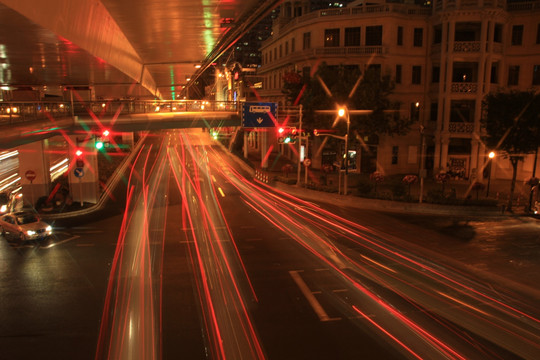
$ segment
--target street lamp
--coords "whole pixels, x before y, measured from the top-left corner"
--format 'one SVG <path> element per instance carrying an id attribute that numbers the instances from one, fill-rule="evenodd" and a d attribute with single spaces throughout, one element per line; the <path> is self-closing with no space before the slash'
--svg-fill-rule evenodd
<path id="1" fill-rule="evenodd" d="M 338 114 L 339 118 L 344 118 L 346 121 L 347 127 L 347 131 L 345 137 L 345 167 L 344 188 L 344 195 L 347 195 L 348 189 L 348 169 L 349 163 L 348 142 L 350 126 L 350 117 L 349 112 L 347 107 L 342 107 L 338 109 Z"/>
<path id="2" fill-rule="evenodd" d="M 488 179 L 487 185 L 486 196 L 487 198 L 489 195 L 490 182 L 491 174 L 491 168 L 492 160 L 495 156 L 495 154 L 492 150 L 488 155 L 489 159 L 488 161 L 488 165 L 486 166 Z"/>

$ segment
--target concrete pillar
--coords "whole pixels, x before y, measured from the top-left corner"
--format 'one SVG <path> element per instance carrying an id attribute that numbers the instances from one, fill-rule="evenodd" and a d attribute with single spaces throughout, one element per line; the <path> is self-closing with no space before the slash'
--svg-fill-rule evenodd
<path id="1" fill-rule="evenodd" d="M 70 193 L 75 203 L 85 202 L 87 203 L 96 204 L 99 199 L 99 175 L 97 153 L 95 146 L 95 139 L 86 135 L 72 135 L 69 154 L 70 158 L 69 175 Z M 83 166 L 77 166 L 76 149 L 80 149 L 84 154 L 80 157 L 83 161 Z"/>
<path id="2" fill-rule="evenodd" d="M 448 161 L 448 155 L 449 139 L 446 135 L 441 138 L 441 165 L 440 163 L 441 170 L 448 171 L 449 169 L 447 165 Z"/>
<path id="3" fill-rule="evenodd" d="M 472 180 L 476 180 L 480 179 L 481 175 L 478 170 L 478 164 L 480 163 L 479 158 L 479 141 L 475 139 L 471 139 L 471 152 L 470 156 L 469 175 L 469 179 Z"/>
<path id="4" fill-rule="evenodd" d="M 261 138 L 260 148 L 261 152 L 261 168 L 263 169 L 267 169 L 268 167 L 268 158 L 267 154 L 268 148 L 268 132 L 266 131 L 259 131 Z"/>
<path id="5" fill-rule="evenodd" d="M 43 141 L 39 141 L 32 143 L 23 145 L 18 147 L 19 155 L 19 172 L 21 179 L 22 193 L 24 198 L 35 207 L 37 199 L 40 197 L 49 195 L 50 187 L 50 172 L 49 174 L 50 163 L 48 154 L 45 150 L 45 145 Z"/>
<path id="6" fill-rule="evenodd" d="M 134 133 L 132 132 L 124 132 L 126 133 L 122 133 L 122 142 L 129 145 L 132 150 L 134 146 Z"/>

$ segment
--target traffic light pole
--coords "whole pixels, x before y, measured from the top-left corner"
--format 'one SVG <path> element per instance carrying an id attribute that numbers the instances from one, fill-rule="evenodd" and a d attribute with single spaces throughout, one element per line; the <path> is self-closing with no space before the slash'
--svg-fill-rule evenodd
<path id="1" fill-rule="evenodd" d="M 299 138 L 298 145 L 298 151 L 297 172 L 297 181 L 296 185 L 300 187 L 301 167 L 301 161 L 300 156 L 301 152 L 302 140 L 302 116 L 303 112 L 302 105 L 299 105 L 299 131 L 298 140 Z"/>

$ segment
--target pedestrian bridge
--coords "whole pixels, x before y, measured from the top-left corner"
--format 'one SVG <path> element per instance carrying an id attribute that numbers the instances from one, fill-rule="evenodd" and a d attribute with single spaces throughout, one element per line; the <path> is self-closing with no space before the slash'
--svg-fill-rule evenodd
<path id="1" fill-rule="evenodd" d="M 127 132 L 147 130 L 201 127 L 214 127 L 241 126 L 240 107 L 240 102 L 195 100 L 165 101 L 111 100 L 99 100 L 101 101 L 75 102 L 0 102 L 0 149 L 4 149 L 56 135 L 63 132 L 69 133 L 79 131 L 101 133 L 104 127 L 114 132 Z"/>

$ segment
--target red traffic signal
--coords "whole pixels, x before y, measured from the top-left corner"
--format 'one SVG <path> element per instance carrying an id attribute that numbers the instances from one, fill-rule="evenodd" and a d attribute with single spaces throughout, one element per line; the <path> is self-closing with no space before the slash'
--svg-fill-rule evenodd
<path id="1" fill-rule="evenodd" d="M 84 165 L 83 152 L 81 149 L 77 149 L 75 152 L 76 158 L 76 167 L 80 168 L 85 166 Z"/>

